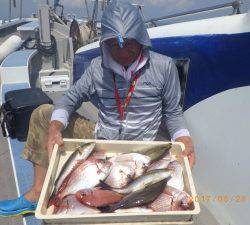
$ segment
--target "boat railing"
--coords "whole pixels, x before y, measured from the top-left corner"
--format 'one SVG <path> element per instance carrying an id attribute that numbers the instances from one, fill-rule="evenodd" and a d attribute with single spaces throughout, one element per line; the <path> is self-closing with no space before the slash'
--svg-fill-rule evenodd
<path id="1" fill-rule="evenodd" d="M 14 9 L 15 8 L 17 7 L 16 0 L 9 0 L 9 12 L 8 21 L 11 22 L 12 18 L 12 4 Z M 19 19 L 23 18 L 22 17 L 22 0 L 20 0 L 19 16 Z"/>
<path id="2" fill-rule="evenodd" d="M 180 17 L 186 16 L 203 13 L 206 12 L 210 12 L 222 9 L 231 8 L 233 8 L 233 13 L 231 14 L 240 14 L 240 6 L 242 3 L 242 2 L 237 0 L 232 2 L 221 4 L 209 7 L 201 8 L 202 9 L 197 9 L 185 12 L 177 13 L 160 17 L 152 18 L 148 20 L 145 20 L 145 23 L 148 24 L 152 24 L 153 26 L 157 26 L 157 22 L 159 22 L 165 20 L 172 19 Z"/>

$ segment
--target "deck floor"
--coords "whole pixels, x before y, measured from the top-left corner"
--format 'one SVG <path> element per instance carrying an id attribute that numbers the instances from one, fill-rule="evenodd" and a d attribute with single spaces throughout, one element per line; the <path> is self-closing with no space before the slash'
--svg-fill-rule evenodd
<path id="1" fill-rule="evenodd" d="M 1 190 L 5 190 L 4 191 L 0 191 L 0 200 L 16 198 L 18 194 L 17 192 L 12 165 L 11 158 L 8 146 L 7 139 L 3 138 L 1 132 L 0 133 L 0 182 Z M 23 225 L 23 221 L 22 217 L 6 218 L 0 217 L 0 224 L 9 225 Z"/>

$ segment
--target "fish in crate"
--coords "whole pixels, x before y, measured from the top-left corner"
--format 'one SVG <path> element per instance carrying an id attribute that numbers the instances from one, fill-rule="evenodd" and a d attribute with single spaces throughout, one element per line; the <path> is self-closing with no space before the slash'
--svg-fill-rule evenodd
<path id="1" fill-rule="evenodd" d="M 152 212 L 179 210 L 188 210 L 192 205 L 192 199 L 183 189 L 182 165 L 173 157 L 170 152 L 171 144 L 165 144 L 143 149 L 137 152 L 117 154 L 111 157 L 105 156 L 105 151 L 100 155 L 95 149 L 95 143 L 91 143 L 83 144 L 78 147 L 71 154 L 68 159 L 64 164 L 54 184 L 54 188 L 49 201 L 49 206 L 54 206 L 54 214 L 77 214 L 107 213 Z"/>

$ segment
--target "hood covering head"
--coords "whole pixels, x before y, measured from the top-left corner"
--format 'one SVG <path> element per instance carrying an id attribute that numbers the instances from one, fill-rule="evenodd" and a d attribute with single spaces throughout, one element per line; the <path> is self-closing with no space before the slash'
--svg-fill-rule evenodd
<path id="1" fill-rule="evenodd" d="M 101 22 L 101 28 L 102 34 L 101 39 L 101 43 L 106 40 L 112 38 L 119 38 L 120 35 L 123 38 L 135 39 L 140 44 L 147 47 L 151 47 L 151 42 L 144 23 L 138 9 L 131 4 L 126 0 L 113 0 L 106 8 L 103 14 Z"/>
<path id="2" fill-rule="evenodd" d="M 151 43 L 146 27 L 140 14 L 138 9 L 131 4 L 126 0 L 113 0 L 106 8 L 102 15 L 101 24 L 101 28 L 102 34 L 100 42 L 102 61 L 103 66 L 112 70 L 116 73 L 121 74 L 121 70 L 120 65 L 113 60 L 111 56 L 105 43 L 105 40 L 112 38 L 117 38 L 118 41 L 124 39 L 122 38 L 134 39 L 143 46 L 143 50 L 144 54 L 148 55 L 148 48 L 151 47 Z M 146 62 L 148 57 L 145 57 Z"/>

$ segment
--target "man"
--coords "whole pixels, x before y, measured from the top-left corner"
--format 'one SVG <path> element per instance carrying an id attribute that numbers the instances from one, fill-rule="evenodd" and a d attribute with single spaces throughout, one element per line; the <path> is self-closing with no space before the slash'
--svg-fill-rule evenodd
<path id="1" fill-rule="evenodd" d="M 63 145 L 62 137 L 87 138 L 92 138 L 93 124 L 74 113 L 84 101 L 89 101 L 94 94 L 99 100 L 99 118 L 95 128 L 95 138 L 101 139 L 146 140 L 154 140 L 163 119 L 173 140 L 184 142 L 186 149 L 184 154 L 188 156 L 191 167 L 195 164 L 195 160 L 193 144 L 185 124 L 182 110 L 179 104 L 181 94 L 177 70 L 171 58 L 150 51 L 151 43 L 146 29 L 138 10 L 125 1 L 113 1 L 107 8 L 103 14 L 102 21 L 102 35 L 100 43 L 101 51 L 101 56 L 94 59 L 81 78 L 72 87 L 56 104 L 54 110 L 52 105 L 42 105 L 34 111 L 31 118 L 29 132 L 23 156 L 34 164 L 34 185 L 27 193 L 17 199 L 0 202 L 0 214 L 7 215 L 23 214 L 27 211 L 34 211 L 42 186 L 54 144 Z"/>

